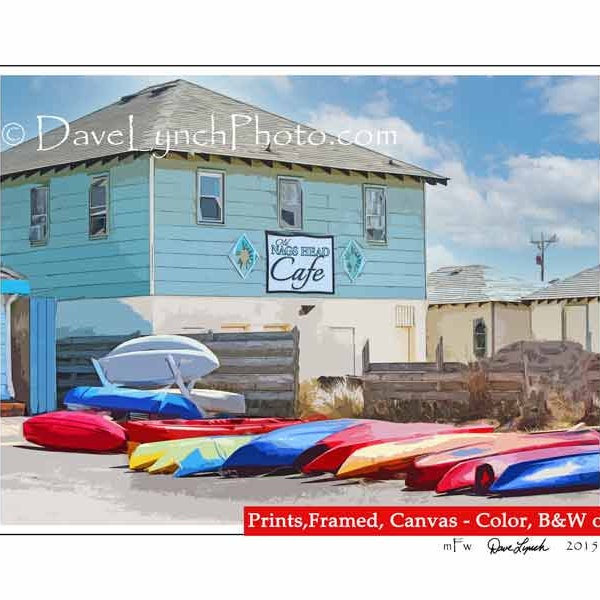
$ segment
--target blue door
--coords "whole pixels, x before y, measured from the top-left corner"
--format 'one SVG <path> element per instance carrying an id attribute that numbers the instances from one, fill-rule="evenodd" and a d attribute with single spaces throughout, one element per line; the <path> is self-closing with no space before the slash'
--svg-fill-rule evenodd
<path id="1" fill-rule="evenodd" d="M 3 300 L 0 304 L 0 400 L 10 400 L 11 397 L 8 385 L 7 369 L 8 365 L 7 354 L 7 344 L 8 344 L 6 328 L 6 313 Z"/>
<path id="2" fill-rule="evenodd" d="M 30 302 L 30 400 L 29 411 L 31 415 L 53 411 L 57 409 L 56 379 L 56 300 L 52 298 L 41 298 L 31 297 Z"/>

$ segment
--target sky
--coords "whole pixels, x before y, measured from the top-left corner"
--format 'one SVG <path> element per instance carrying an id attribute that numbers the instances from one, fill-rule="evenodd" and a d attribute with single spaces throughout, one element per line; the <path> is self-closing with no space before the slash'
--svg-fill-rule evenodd
<path id="1" fill-rule="evenodd" d="M 599 263 L 600 143 L 600 78 L 589 76 L 550 77 L 478 76 L 191 76 L 181 73 L 181 77 L 327 132 L 394 131 L 395 143 L 374 136 L 370 145 L 376 150 L 451 178 L 447 186 L 427 186 L 427 254 L 429 271 L 449 265 L 484 264 L 529 280 L 539 280 L 539 268 L 535 263 L 536 248 L 529 241 L 542 233 L 557 234 L 559 241 L 547 250 L 546 280 L 564 277 Z M 174 78 L 161 76 L 25 76 L 1 78 L 0 85 L 1 126 L 14 122 L 20 123 L 30 138 L 36 134 L 37 114 L 51 114 L 72 120 L 146 87 Z"/>

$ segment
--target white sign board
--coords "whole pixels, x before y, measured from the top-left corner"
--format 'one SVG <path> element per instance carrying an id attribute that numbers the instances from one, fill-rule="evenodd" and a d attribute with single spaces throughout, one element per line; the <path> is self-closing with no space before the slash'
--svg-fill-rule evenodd
<path id="1" fill-rule="evenodd" d="M 334 294 L 334 255 L 333 236 L 308 235 L 297 233 L 283 233 L 266 231 L 266 260 L 267 264 L 266 275 L 266 293 L 328 294 Z"/>

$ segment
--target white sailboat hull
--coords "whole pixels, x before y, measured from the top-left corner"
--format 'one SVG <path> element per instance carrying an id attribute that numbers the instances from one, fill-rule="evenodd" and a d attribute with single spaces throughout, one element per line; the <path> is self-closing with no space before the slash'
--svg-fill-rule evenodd
<path id="1" fill-rule="evenodd" d="M 145 385 L 168 385 L 176 383 L 176 377 L 169 362 L 171 356 L 184 381 L 194 381 L 202 378 L 219 367 L 219 361 L 215 354 L 203 344 L 194 340 L 180 336 L 147 336 L 124 342 L 98 361 L 109 383 L 128 386 Z"/>

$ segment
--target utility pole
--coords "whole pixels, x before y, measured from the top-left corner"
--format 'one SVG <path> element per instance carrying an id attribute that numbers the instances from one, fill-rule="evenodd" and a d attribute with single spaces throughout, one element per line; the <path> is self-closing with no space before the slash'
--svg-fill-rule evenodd
<path id="1" fill-rule="evenodd" d="M 542 232 L 539 240 L 535 240 L 533 239 L 529 242 L 536 246 L 539 252 L 536 256 L 536 264 L 540 266 L 541 281 L 543 282 L 545 279 L 545 252 L 547 247 L 551 244 L 558 242 L 558 238 L 555 233 L 548 237 Z"/>

